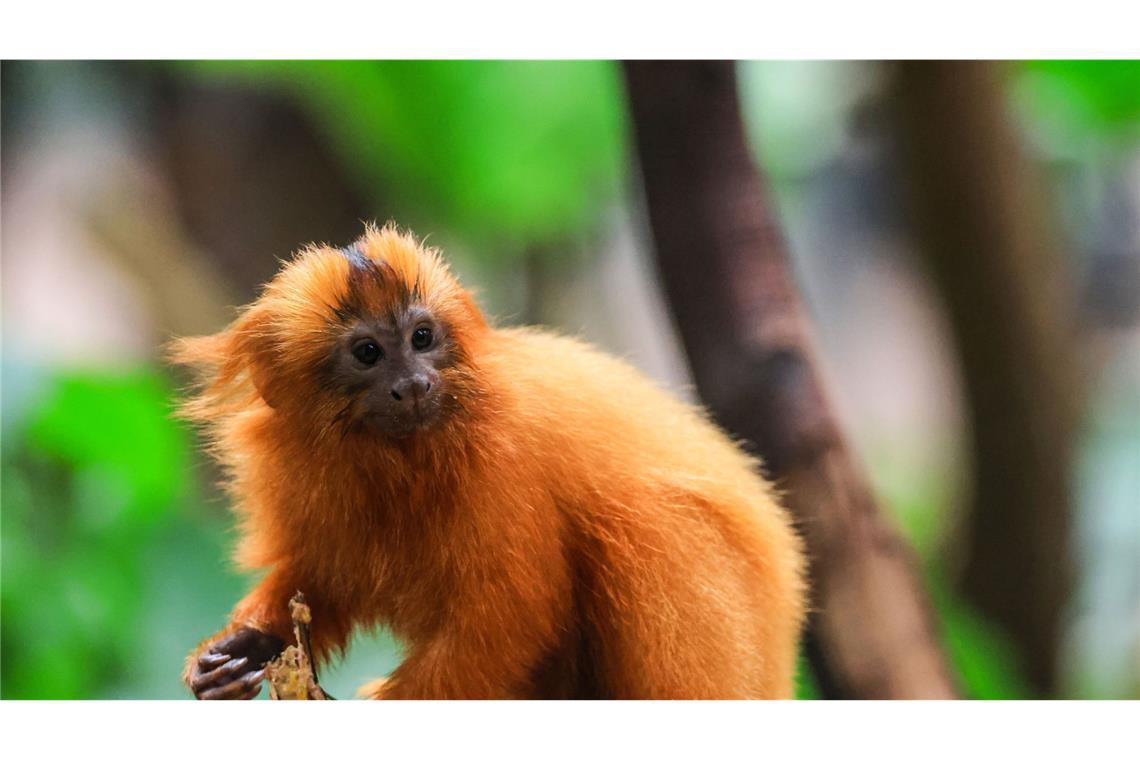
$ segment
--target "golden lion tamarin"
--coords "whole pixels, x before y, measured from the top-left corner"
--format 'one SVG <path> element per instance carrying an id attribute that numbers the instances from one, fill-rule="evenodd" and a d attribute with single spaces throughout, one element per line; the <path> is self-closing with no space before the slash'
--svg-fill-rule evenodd
<path id="1" fill-rule="evenodd" d="M 173 360 L 201 370 L 202 390 L 182 406 L 183 415 L 202 424 L 225 471 L 240 520 L 239 564 L 266 572 L 259 584 L 235 607 L 229 625 L 202 643 L 188 658 L 184 679 L 199 699 L 251 698 L 259 692 L 265 664 L 289 637 L 288 599 L 301 589 L 312 606 L 312 645 L 318 660 L 340 652 L 354 627 L 385 625 L 406 645 L 406 658 L 390 677 L 363 688 L 363 695 L 381 698 L 775 698 L 792 696 L 796 647 L 805 607 L 801 544 L 755 463 L 695 408 L 667 395 L 628 365 L 573 340 L 538 330 L 492 328 L 436 252 L 394 228 L 372 229 L 348 248 L 310 247 L 297 255 L 225 331 L 176 343 Z"/>

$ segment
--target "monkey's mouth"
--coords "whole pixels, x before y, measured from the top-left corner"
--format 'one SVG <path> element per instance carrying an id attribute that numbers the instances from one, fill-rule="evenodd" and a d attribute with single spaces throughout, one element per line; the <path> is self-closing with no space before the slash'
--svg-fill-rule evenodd
<path id="1" fill-rule="evenodd" d="M 421 427 L 430 422 L 434 415 L 423 402 L 417 401 L 413 403 L 412 415 L 415 419 L 416 425 Z"/>
<path id="2" fill-rule="evenodd" d="M 432 427 L 440 417 L 442 412 L 442 406 L 440 402 L 439 396 L 431 396 L 425 399 L 415 401 L 412 406 L 409 416 L 412 422 L 417 429 L 426 429 Z"/>
<path id="3" fill-rule="evenodd" d="M 440 404 L 428 401 L 414 404 L 410 409 L 394 412 L 387 410 L 381 411 L 368 415 L 367 419 L 369 428 L 376 432 L 389 437 L 402 438 L 433 428 L 441 417 Z"/>

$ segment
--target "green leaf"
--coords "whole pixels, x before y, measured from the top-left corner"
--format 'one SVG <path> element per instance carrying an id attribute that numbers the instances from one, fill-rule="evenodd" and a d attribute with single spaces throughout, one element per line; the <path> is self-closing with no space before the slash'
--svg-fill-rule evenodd
<path id="1" fill-rule="evenodd" d="M 1074 113 L 1091 127 L 1108 130 L 1131 127 L 1135 129 L 1140 118 L 1140 61 L 1053 60 L 1049 61 L 1032 61 L 1022 64 L 1025 70 L 1039 75 L 1047 80 L 1071 101 Z"/>
<path id="2" fill-rule="evenodd" d="M 85 515 L 96 524 L 135 519 L 151 520 L 169 507 L 185 490 L 188 459 L 185 431 L 170 417 L 169 390 L 157 374 L 142 369 L 117 375 L 70 373 L 59 376 L 45 402 L 29 419 L 27 433 L 31 450 L 54 457 L 76 468 L 79 499 L 95 509 Z"/>

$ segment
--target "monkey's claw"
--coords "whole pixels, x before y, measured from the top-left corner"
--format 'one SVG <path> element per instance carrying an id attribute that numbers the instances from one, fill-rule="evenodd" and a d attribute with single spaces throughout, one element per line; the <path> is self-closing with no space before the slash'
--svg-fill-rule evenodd
<path id="1" fill-rule="evenodd" d="M 279 638 L 250 628 L 241 628 L 214 644 L 195 661 L 188 683 L 196 699 L 207 700 L 230 699 L 252 699 L 260 693 L 265 671 L 265 664 L 280 652 L 283 644 Z"/>

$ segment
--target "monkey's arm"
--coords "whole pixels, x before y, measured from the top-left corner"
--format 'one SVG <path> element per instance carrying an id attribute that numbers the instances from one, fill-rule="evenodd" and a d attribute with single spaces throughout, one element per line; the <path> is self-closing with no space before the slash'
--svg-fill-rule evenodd
<path id="1" fill-rule="evenodd" d="M 300 588 L 294 574 L 284 567 L 272 571 L 243 599 L 235 606 L 227 626 L 201 643 L 188 657 L 182 678 L 198 699 L 252 699 L 260 693 L 265 665 L 280 653 L 292 635 L 292 623 L 287 602 Z M 310 604 L 329 620 L 314 631 L 313 646 L 317 657 L 343 644 L 348 634 L 348 625 L 342 623 L 313 594 L 308 594 Z"/>
<path id="2" fill-rule="evenodd" d="M 387 678 L 365 686 L 358 694 L 376 699 L 504 699 L 533 697 L 529 687 L 535 670 L 557 643 L 559 634 L 565 627 L 567 613 L 558 601 L 570 598 L 566 569 L 550 562 L 543 572 L 526 566 L 506 569 L 491 564 L 475 574 L 485 579 L 482 583 L 462 584 L 437 630 L 433 634 L 412 643 L 402 664 Z M 484 559 L 503 557 L 502 551 L 481 554 Z"/>
<path id="3" fill-rule="evenodd" d="M 360 691 L 361 696 L 377 699 L 516 699 L 531 696 L 523 691 L 530 673 L 541 654 L 541 648 L 502 632 L 481 634 L 450 627 L 428 642 L 414 645 L 403 662 L 390 677 L 374 682 Z M 514 649 L 513 642 L 522 643 L 522 649 Z"/>

